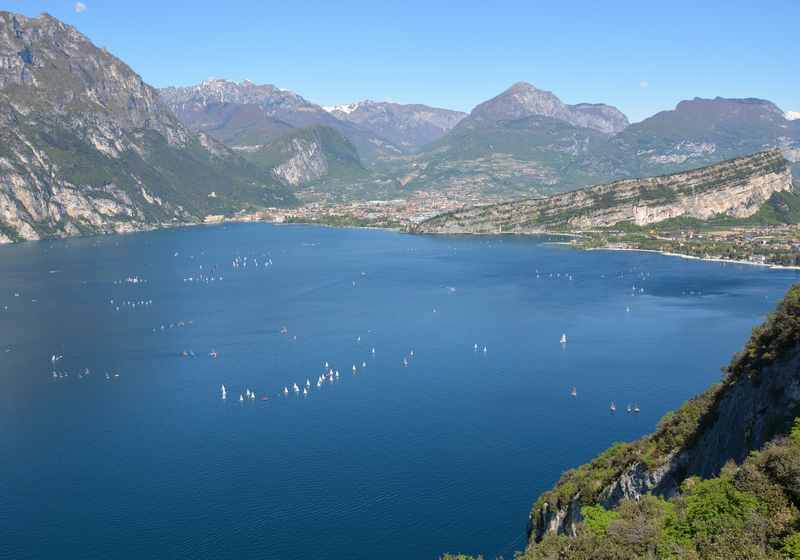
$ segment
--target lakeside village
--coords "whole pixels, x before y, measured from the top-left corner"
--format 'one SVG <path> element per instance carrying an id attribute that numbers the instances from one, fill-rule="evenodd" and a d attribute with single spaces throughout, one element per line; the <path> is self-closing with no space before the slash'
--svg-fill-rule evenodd
<path id="1" fill-rule="evenodd" d="M 657 224 L 650 229 L 634 232 L 611 228 L 607 230 L 578 232 L 579 236 L 573 243 L 581 248 L 590 249 L 644 250 L 700 259 L 739 262 L 778 267 L 800 267 L 800 225 L 741 226 L 718 228 L 707 226 L 661 230 Z"/>
<path id="2" fill-rule="evenodd" d="M 724 227 L 704 225 L 662 226 L 656 225 L 641 227 L 636 226 L 590 230 L 552 232 L 573 235 L 572 245 L 584 249 L 642 250 L 702 259 L 738 262 L 769 266 L 788 267 L 800 267 L 800 225 L 741 225 Z M 437 192 L 416 192 L 403 199 L 337 202 L 316 199 L 296 208 L 271 208 L 234 217 L 234 221 L 267 221 L 273 223 L 300 223 L 325 225 L 335 227 L 366 227 L 404 230 L 436 215 L 470 206 L 491 204 L 504 201 L 501 197 L 495 199 L 474 191 L 447 191 Z M 224 221 L 224 216 L 207 216 L 206 223 L 218 223 Z"/>

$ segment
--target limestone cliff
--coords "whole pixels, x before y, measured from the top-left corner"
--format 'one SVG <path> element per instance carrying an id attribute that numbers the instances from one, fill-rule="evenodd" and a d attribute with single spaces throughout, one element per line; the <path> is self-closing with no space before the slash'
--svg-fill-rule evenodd
<path id="1" fill-rule="evenodd" d="M 365 172 L 355 146 L 343 135 L 335 129 L 325 126 L 316 125 L 295 130 L 266 145 L 242 151 L 243 156 L 262 168 L 270 171 L 277 180 L 291 187 L 300 187 L 326 179 L 348 179 L 356 177 Z"/>
<path id="2" fill-rule="evenodd" d="M 414 231 L 424 233 L 533 233 L 550 228 L 587 229 L 606 227 L 625 222 L 641 226 L 679 217 L 707 219 L 717 216 L 744 218 L 754 215 L 773 193 L 792 189 L 792 177 L 789 165 L 778 150 L 771 150 L 690 171 L 650 178 L 623 180 L 538 199 L 528 199 L 494 205 L 474 207 L 437 216 L 421 223 Z"/>
<path id="3" fill-rule="evenodd" d="M 298 186 L 318 179 L 324 176 L 328 170 L 328 165 L 319 143 L 301 138 L 294 138 L 289 141 L 293 154 L 290 158 L 273 169 L 273 173 L 283 181 L 293 186 Z"/>

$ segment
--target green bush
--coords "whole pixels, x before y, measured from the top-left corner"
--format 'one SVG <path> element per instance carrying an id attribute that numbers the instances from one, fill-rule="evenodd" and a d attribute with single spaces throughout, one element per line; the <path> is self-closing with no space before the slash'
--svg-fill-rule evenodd
<path id="1" fill-rule="evenodd" d="M 800 560 L 800 533 L 793 533 L 785 538 L 783 542 L 782 552 L 789 558 L 792 560 Z"/>
<path id="2" fill-rule="evenodd" d="M 581 514 L 584 519 L 584 523 L 588 529 L 598 535 L 603 535 L 607 534 L 608 528 L 612 521 L 619 519 L 620 515 L 615 511 L 606 509 L 599 505 L 595 506 L 585 506 L 581 508 Z"/>
<path id="3" fill-rule="evenodd" d="M 668 538 L 680 543 L 689 543 L 700 537 L 709 537 L 730 529 L 741 530 L 759 506 L 758 498 L 738 490 L 729 479 L 717 478 L 697 482 L 680 505 L 666 521 L 665 533 Z"/>

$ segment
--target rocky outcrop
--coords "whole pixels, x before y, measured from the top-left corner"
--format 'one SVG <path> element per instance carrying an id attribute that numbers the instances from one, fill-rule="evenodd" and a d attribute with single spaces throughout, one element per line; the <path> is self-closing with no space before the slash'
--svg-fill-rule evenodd
<path id="1" fill-rule="evenodd" d="M 589 229 L 607 227 L 624 222 L 642 226 L 673 218 L 690 217 L 703 220 L 718 216 L 745 218 L 754 215 L 773 193 L 792 190 L 792 177 L 789 165 L 778 150 L 772 150 L 694 170 L 670 175 L 640 179 L 623 180 L 551 196 L 543 199 L 530 199 L 494 205 L 470 208 L 438 216 L 418 225 L 415 231 L 423 233 L 533 233 L 550 228 Z"/>
<path id="2" fill-rule="evenodd" d="M 273 205 L 293 201 L 286 189 L 212 138 L 189 131 L 162 102 L 157 92 L 123 62 L 93 44 L 77 30 L 48 15 L 32 18 L 0 11 L 0 233 L 0 242 L 97 232 L 119 232 L 194 221 L 210 212 L 224 213 L 253 204 Z M 206 195 L 213 191 L 218 195 L 212 199 Z"/>
<path id="3" fill-rule="evenodd" d="M 580 512 L 581 502 L 580 493 L 576 493 L 563 504 L 559 501 L 553 504 L 545 502 L 534 517 L 533 513 L 529 518 L 528 534 L 530 539 L 539 540 L 547 533 L 564 534 L 572 537 L 576 536 L 577 526 L 583 519 Z"/>

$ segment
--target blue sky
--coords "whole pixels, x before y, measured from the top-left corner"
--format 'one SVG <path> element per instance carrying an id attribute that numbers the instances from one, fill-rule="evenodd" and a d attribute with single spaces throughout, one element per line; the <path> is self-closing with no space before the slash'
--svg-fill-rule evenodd
<path id="1" fill-rule="evenodd" d="M 800 0 L 766 1 L 618 1 L 430 2 L 335 1 L 155 1 L 83 0 L 84 10 L 75 10 L 76 1 L 5 0 L 3 8 L 33 16 L 45 11 L 75 26 L 97 44 L 126 61 L 153 86 L 190 85 L 211 76 L 273 84 L 290 89 L 323 106 L 366 98 L 410 102 L 467 110 L 520 80 L 554 92 L 566 102 L 605 102 L 618 106 L 635 122 L 693 96 L 760 97 L 774 101 L 784 110 L 800 111 Z"/>

